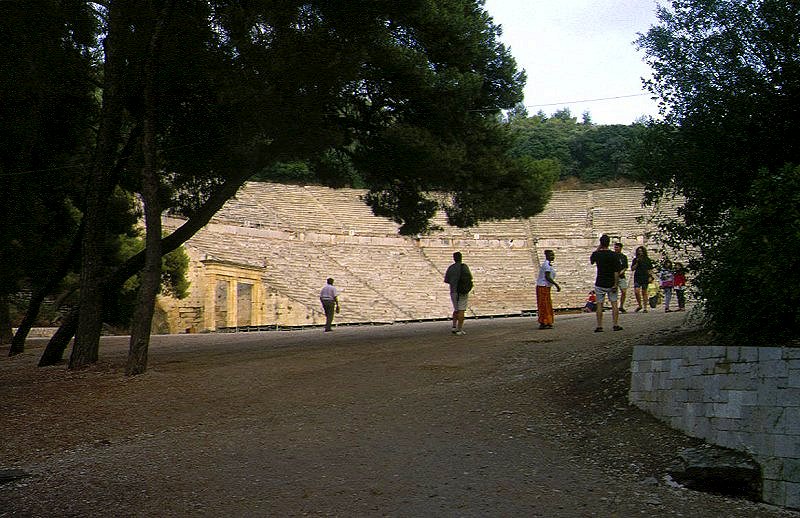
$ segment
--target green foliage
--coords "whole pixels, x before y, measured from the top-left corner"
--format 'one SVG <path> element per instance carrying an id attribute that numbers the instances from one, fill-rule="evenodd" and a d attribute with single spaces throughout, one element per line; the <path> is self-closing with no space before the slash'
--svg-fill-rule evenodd
<path id="1" fill-rule="evenodd" d="M 186 277 L 189 266 L 189 258 L 184 248 L 181 247 L 163 256 L 162 261 L 161 286 L 160 290 L 161 294 L 179 299 L 185 298 L 189 293 L 190 284 Z M 126 281 L 115 298 L 106 308 L 105 321 L 117 327 L 124 329 L 128 328 L 137 303 L 137 293 L 141 284 L 140 276 L 136 275 Z M 139 237 L 122 237 L 119 249 L 122 255 L 121 260 L 127 259 L 142 250 L 145 242 Z"/>
<path id="2" fill-rule="evenodd" d="M 79 7 L 81 2 L 36 0 L 30 2 L 0 1 L 0 61 L 2 69 L 0 82 L 0 215 L 0 294 L 11 294 L 25 285 L 37 286 L 46 281 L 50 270 L 67 252 L 78 225 L 79 215 L 76 209 L 81 196 L 82 167 L 86 159 L 84 141 L 90 130 L 87 121 L 94 114 L 95 104 L 91 84 L 84 81 L 84 72 L 91 64 L 90 42 L 94 19 Z"/>
<path id="3" fill-rule="evenodd" d="M 330 149 L 309 160 L 290 162 L 281 162 L 273 164 L 253 176 L 250 180 L 257 181 L 300 185 L 307 184 L 320 184 L 335 188 L 341 187 L 362 188 L 366 187 L 363 177 L 355 168 L 348 153 L 334 149 Z"/>
<path id="4" fill-rule="evenodd" d="M 184 248 L 181 247 L 165 255 L 162 259 L 162 273 L 161 290 L 162 294 L 173 297 L 177 299 L 183 299 L 188 296 L 190 284 L 186 277 L 189 265 L 189 258 Z"/>
<path id="5" fill-rule="evenodd" d="M 451 209 L 424 194 L 431 191 L 460 192 L 462 203 L 480 203 L 481 197 L 468 193 L 474 175 L 492 174 L 493 170 L 455 170 L 481 154 L 504 152 L 494 138 L 480 135 L 497 131 L 493 126 L 501 111 L 521 102 L 524 77 L 506 48 L 498 42 L 499 30 L 477 0 L 420 1 L 402 3 L 364 1 L 344 3 L 319 2 L 289 3 L 278 7 L 224 2 L 195 4 L 196 12 L 177 12 L 170 21 L 180 38 L 167 38 L 159 81 L 163 105 L 160 111 L 163 167 L 172 173 L 167 189 L 171 210 L 191 217 L 202 205 L 204 198 L 227 177 L 252 167 L 258 180 L 365 187 L 375 212 L 398 221 L 406 234 L 425 230 L 434 211 Z M 462 209 L 494 217 L 486 206 Z M 476 148 L 485 141 L 489 148 Z M 216 25 L 203 27 L 211 19 Z"/>
<path id="6" fill-rule="evenodd" d="M 663 227 L 673 245 L 696 252 L 694 267 L 701 296 L 705 298 L 710 322 L 725 336 L 760 344 L 780 342 L 800 332 L 797 314 L 797 296 L 789 290 L 797 284 L 797 170 L 791 164 L 800 164 L 800 143 L 795 134 L 800 121 L 800 3 L 777 0 L 718 1 L 678 0 L 659 10 L 659 23 L 637 40 L 655 73 L 647 86 L 660 97 L 665 121 L 651 124 L 638 138 L 640 145 L 633 159 L 647 185 L 647 199 L 653 203 L 666 196 L 680 195 L 687 199 L 679 218 Z"/>
<path id="7" fill-rule="evenodd" d="M 676 188 L 703 198 L 703 219 L 714 220 L 747 192 L 757 170 L 764 166 L 774 171 L 788 162 L 799 163 L 800 141 L 795 135 L 800 119 L 798 104 L 800 77 L 800 4 L 778 0 L 717 1 L 672 1 L 670 8 L 659 9 L 660 24 L 638 38 L 638 44 L 647 54 L 647 60 L 654 70 L 654 76 L 647 84 L 652 92 L 660 97 L 667 124 L 681 128 L 672 137 L 676 155 L 665 168 L 658 167 L 656 180 L 675 182 Z"/>
<path id="8" fill-rule="evenodd" d="M 519 119 L 512 121 L 511 128 L 516 138 L 511 154 L 516 157 L 529 157 L 536 160 L 545 159 L 553 159 L 558 161 L 561 166 L 561 177 L 576 176 L 577 166 L 571 152 L 571 143 L 580 130 L 573 119 L 562 116 L 549 118 L 540 113 L 535 116 L 527 119 Z"/>
<path id="9" fill-rule="evenodd" d="M 800 270 L 796 267 L 800 254 L 800 167 L 786 166 L 775 174 L 762 170 L 739 206 L 730 210 L 716 246 L 707 250 L 699 267 L 698 283 L 706 298 L 708 311 L 713 317 L 713 325 L 722 334 L 755 345 L 778 345 L 794 339 L 800 326 L 800 305 L 796 289 L 800 284 Z"/>
<path id="10" fill-rule="evenodd" d="M 560 165 L 561 173 L 560 179 L 575 178 L 586 184 L 597 184 L 622 179 L 634 179 L 636 174 L 632 166 L 631 150 L 642 125 L 593 125 L 588 113 L 584 114 L 582 122 L 578 123 L 568 109 L 563 109 L 548 117 L 542 113 L 529 118 L 515 117 L 508 122 L 516 139 L 511 151 L 512 156 L 557 160 Z"/>
<path id="11" fill-rule="evenodd" d="M 257 181 L 271 182 L 293 184 L 298 184 L 300 185 L 316 181 L 316 176 L 309 166 L 308 162 L 302 161 L 284 163 L 284 162 L 272 164 L 252 177 L 252 180 Z"/>
<path id="12" fill-rule="evenodd" d="M 506 113 L 506 118 L 507 122 L 513 122 L 520 119 L 527 119 L 528 115 L 527 109 L 523 103 L 518 103 Z"/>
<path id="13" fill-rule="evenodd" d="M 641 126 L 635 125 L 628 126 L 622 125 L 603 125 L 586 127 L 584 124 L 584 130 L 576 133 L 570 145 L 571 154 L 575 164 L 576 176 L 582 181 L 588 183 L 598 183 L 625 178 L 629 179 L 633 177 L 630 153 L 633 141 Z"/>

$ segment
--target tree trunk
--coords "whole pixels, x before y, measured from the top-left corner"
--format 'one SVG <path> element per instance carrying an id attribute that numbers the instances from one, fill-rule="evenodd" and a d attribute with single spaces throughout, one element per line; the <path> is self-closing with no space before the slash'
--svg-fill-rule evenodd
<path id="1" fill-rule="evenodd" d="M 42 367 L 54 365 L 62 362 L 64 353 L 70 341 L 75 334 L 78 323 L 78 317 L 79 313 L 78 309 L 73 309 L 65 318 L 61 325 L 54 335 L 49 341 L 37 366 Z"/>
<path id="2" fill-rule="evenodd" d="M 147 365 L 147 357 L 153 316 L 156 297 L 160 286 L 161 276 L 161 215 L 160 204 L 157 198 L 158 194 L 158 177 L 151 163 L 144 166 L 142 196 L 143 195 L 146 226 L 145 266 L 141 274 L 141 280 L 132 325 L 129 353 L 126 370 L 126 375 L 130 376 L 144 373 Z M 145 128 L 145 140 L 152 136 L 152 132 Z"/>
<path id="3" fill-rule="evenodd" d="M 160 287 L 162 256 L 161 237 L 162 239 L 161 208 L 158 194 L 160 183 L 156 160 L 157 151 L 155 140 L 156 135 L 157 99 L 155 81 L 158 51 L 164 23 L 172 2 L 166 2 L 151 38 L 144 80 L 144 112 L 142 145 L 143 163 L 141 181 L 141 192 L 144 208 L 146 233 L 145 246 L 145 265 L 141 273 L 141 280 L 132 325 L 128 359 L 126 369 L 126 375 L 131 376 L 146 372 L 149 343 L 156 297 Z"/>
<path id="4" fill-rule="evenodd" d="M 9 304 L 7 295 L 0 295 L 0 345 L 12 342 L 13 337 L 11 324 Z M 12 355 L 11 351 L 8 355 Z"/>
<path id="5" fill-rule="evenodd" d="M 83 222 L 81 224 L 69 250 L 62 258 L 58 266 L 45 283 L 34 292 L 30 300 L 25 314 L 12 340 L 9 354 L 10 356 L 24 352 L 24 345 L 31 328 L 38 317 L 41 306 L 47 295 L 53 292 L 61 281 L 67 274 L 71 265 L 80 249 L 81 237 L 83 233 Z"/>
<path id="6" fill-rule="evenodd" d="M 197 212 L 175 231 L 161 240 L 162 254 L 166 254 L 178 248 L 206 225 L 227 200 L 233 197 L 246 180 L 256 171 L 263 168 L 265 164 L 257 164 L 247 172 L 243 172 L 238 176 L 229 179 L 215 191 Z M 76 334 L 79 310 L 75 309 L 67 315 L 64 321 L 59 329 L 49 342 L 39 363 L 40 367 L 58 364 L 61 360 L 70 340 Z M 113 293 L 128 279 L 142 269 L 145 261 L 145 252 L 140 252 L 128 260 L 103 282 L 103 288 L 106 293 Z"/>
<path id="7" fill-rule="evenodd" d="M 39 313 L 40 307 L 47 294 L 41 289 L 37 289 L 32 295 L 25 315 L 20 323 L 16 332 L 10 342 L 11 346 L 9 352 L 9 357 L 24 352 L 25 341 Z"/>
<path id="8" fill-rule="evenodd" d="M 86 188 L 86 203 L 84 215 L 85 227 L 82 244 L 78 326 L 75 335 L 75 340 L 69 364 L 70 369 L 82 368 L 98 360 L 104 301 L 104 292 L 102 284 L 103 268 L 103 246 L 107 230 L 106 219 L 110 178 L 117 158 L 122 115 L 120 84 L 122 65 L 116 45 L 124 27 L 118 2 L 110 2 L 108 17 L 109 28 L 104 43 L 105 60 L 104 69 L 103 102 L 98 140 Z"/>

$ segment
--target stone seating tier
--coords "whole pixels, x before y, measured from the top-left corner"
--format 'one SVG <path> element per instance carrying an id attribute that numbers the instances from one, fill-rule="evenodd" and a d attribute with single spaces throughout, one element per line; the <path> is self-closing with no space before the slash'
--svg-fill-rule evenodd
<path id="1" fill-rule="evenodd" d="M 451 311 L 448 288 L 442 280 L 455 250 L 461 250 L 475 277 L 475 289 L 470 298 L 469 315 L 481 316 L 515 314 L 535 308 L 535 283 L 543 249 L 555 249 L 558 278 L 564 289 L 553 297 L 556 307 L 581 307 L 594 278 L 594 269 L 587 261 L 599 234 L 606 233 L 624 239 L 629 257 L 635 244 L 649 242 L 652 225 L 647 223 L 650 211 L 641 207 L 641 188 L 554 192 L 545 212 L 527 220 L 490 221 L 465 229 L 447 226 L 443 214 L 434 219 L 444 229 L 425 236 L 405 237 L 397 235 L 398 225 L 384 218 L 375 217 L 361 199 L 365 191 L 350 189 L 333 190 L 315 186 L 303 187 L 250 182 L 222 208 L 209 225 L 186 243 L 195 273 L 192 290 L 203 291 L 203 266 L 217 263 L 258 270 L 269 300 L 265 320 L 279 323 L 281 311 L 305 312 L 309 322 L 319 322 L 321 311 L 318 294 L 327 277 L 333 277 L 341 293 L 343 311 L 336 319 L 341 323 L 406 321 L 449 317 Z M 197 315 L 205 310 L 199 306 L 204 298 L 196 293 L 183 302 L 182 314 Z M 168 229 L 181 223 L 176 220 L 164 224 Z M 181 322 L 176 328 L 190 327 Z"/>

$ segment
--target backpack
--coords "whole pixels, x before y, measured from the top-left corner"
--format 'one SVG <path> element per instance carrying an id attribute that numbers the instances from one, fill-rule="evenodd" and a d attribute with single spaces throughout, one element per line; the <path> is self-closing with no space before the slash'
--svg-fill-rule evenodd
<path id="1" fill-rule="evenodd" d="M 468 269 L 467 270 L 462 263 L 460 273 L 456 288 L 457 294 L 465 295 L 472 291 L 473 287 L 473 281 L 471 273 Z"/>

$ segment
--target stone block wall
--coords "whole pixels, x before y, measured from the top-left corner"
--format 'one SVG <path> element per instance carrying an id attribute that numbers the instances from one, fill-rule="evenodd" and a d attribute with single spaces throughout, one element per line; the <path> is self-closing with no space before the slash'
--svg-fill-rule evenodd
<path id="1" fill-rule="evenodd" d="M 771 504 L 800 509 L 800 348 L 696 346 L 643 346 L 634 347 L 631 373 L 630 402 L 687 434 L 717 445 L 750 453 L 759 462 L 763 472 L 763 499 Z"/>

